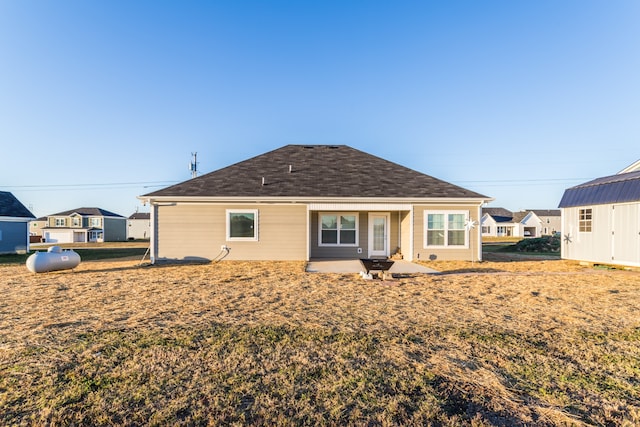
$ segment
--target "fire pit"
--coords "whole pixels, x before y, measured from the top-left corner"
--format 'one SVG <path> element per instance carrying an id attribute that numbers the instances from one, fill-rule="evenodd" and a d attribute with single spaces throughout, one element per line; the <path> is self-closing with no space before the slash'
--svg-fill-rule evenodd
<path id="1" fill-rule="evenodd" d="M 368 275 L 372 271 L 380 271 L 383 279 L 386 279 L 389 270 L 395 262 L 387 259 L 359 259 L 365 269 L 365 270 Z"/>

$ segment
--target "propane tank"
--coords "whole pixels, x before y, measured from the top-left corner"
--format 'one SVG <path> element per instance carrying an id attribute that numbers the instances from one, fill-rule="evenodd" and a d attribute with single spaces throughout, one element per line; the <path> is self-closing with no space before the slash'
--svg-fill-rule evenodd
<path id="1" fill-rule="evenodd" d="M 68 269 L 72 269 L 78 266 L 81 260 L 79 254 L 72 250 L 63 250 L 58 246 L 52 246 L 45 252 L 36 252 L 29 257 L 26 262 L 26 265 L 29 270 L 34 273 L 40 273 Z"/>

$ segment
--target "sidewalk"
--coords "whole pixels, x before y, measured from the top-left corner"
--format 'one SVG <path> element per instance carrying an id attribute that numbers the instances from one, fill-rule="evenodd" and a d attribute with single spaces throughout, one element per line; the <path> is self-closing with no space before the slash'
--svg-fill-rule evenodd
<path id="1" fill-rule="evenodd" d="M 358 259 L 352 259 L 348 260 L 315 260 L 309 261 L 306 267 L 306 271 L 310 273 L 358 273 L 365 270 L 362 264 Z M 391 268 L 389 272 L 393 274 L 430 274 L 439 273 L 438 271 L 416 264 L 403 260 L 396 260 Z"/>

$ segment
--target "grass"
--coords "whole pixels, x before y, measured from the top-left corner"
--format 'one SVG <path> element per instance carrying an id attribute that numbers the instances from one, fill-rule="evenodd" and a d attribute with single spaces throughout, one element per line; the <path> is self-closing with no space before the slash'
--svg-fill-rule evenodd
<path id="1" fill-rule="evenodd" d="M 306 274 L 303 263 L 224 262 L 220 264 L 138 267 L 135 261 L 83 262 L 76 271 L 35 275 L 16 265 L 0 265 L 0 425 L 401 425 L 637 425 L 640 421 L 640 273 L 619 271 L 597 271 L 564 261 L 512 262 L 429 262 L 444 274 L 407 277 L 388 283 L 362 281 L 356 274 Z"/>
<path id="2" fill-rule="evenodd" d="M 551 252 L 547 251 L 538 251 L 534 250 L 530 251 L 524 251 L 518 246 L 544 239 L 524 239 L 518 238 L 511 241 L 492 241 L 483 243 L 483 258 L 490 260 L 506 261 L 511 260 L 533 260 L 540 259 L 559 260 L 561 256 L 560 251 Z"/>

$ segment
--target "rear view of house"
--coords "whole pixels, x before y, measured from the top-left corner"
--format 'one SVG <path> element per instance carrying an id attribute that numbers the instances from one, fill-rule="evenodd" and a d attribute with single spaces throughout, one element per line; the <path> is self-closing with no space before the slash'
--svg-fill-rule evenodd
<path id="1" fill-rule="evenodd" d="M 305 260 L 323 258 L 358 258 L 387 257 L 398 253 L 408 260 L 421 259 L 481 259 L 481 244 L 479 228 L 466 227 L 471 221 L 479 222 L 481 205 L 491 199 L 479 194 L 346 146 L 310 145 L 288 145 L 281 148 L 173 186 L 138 197 L 151 205 L 151 260 L 210 260 L 220 256 L 237 260 Z"/>
<path id="2" fill-rule="evenodd" d="M 627 266 L 640 266 L 640 169 L 630 167 L 618 174 L 593 180 L 566 190 L 559 205 L 562 211 L 562 257 L 568 259 Z M 634 165 L 640 165 L 639 161 Z"/>
<path id="3" fill-rule="evenodd" d="M 36 217 L 10 192 L 4 192 L 0 191 L 0 254 L 17 253 L 26 253 L 29 249 L 29 222 Z"/>

